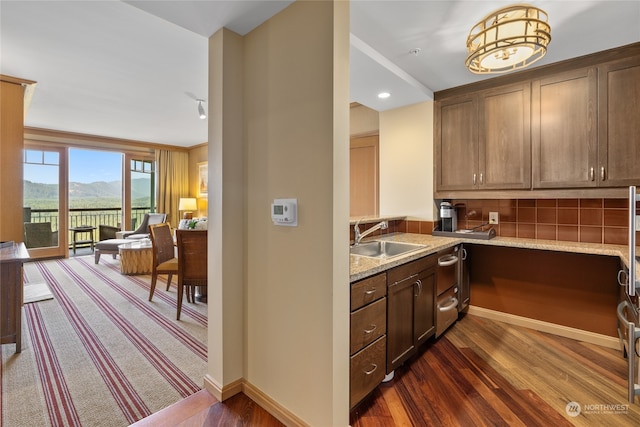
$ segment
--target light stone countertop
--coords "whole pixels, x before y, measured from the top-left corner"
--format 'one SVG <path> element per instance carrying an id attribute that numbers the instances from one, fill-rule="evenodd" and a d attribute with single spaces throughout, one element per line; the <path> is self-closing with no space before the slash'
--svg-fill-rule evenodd
<path id="1" fill-rule="evenodd" d="M 370 240 L 385 240 L 427 245 L 425 248 L 399 256 L 386 259 L 374 259 L 361 256 L 350 255 L 350 283 L 368 277 L 397 266 L 453 246 L 461 243 L 531 249 L 588 254 L 598 255 L 613 256 L 620 258 L 625 265 L 629 267 L 628 247 L 623 245 L 585 243 L 501 237 L 496 237 L 490 240 L 483 240 L 445 237 L 407 233 L 393 233 L 380 237 L 362 240 L 364 242 Z M 636 276 L 640 278 L 640 262 L 635 261 Z"/>

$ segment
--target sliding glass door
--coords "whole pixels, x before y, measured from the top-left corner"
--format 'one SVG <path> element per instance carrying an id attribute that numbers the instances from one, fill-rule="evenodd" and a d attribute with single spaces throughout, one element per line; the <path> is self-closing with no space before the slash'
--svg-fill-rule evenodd
<path id="1" fill-rule="evenodd" d="M 24 152 L 23 211 L 24 242 L 33 258 L 65 256 L 68 244 L 66 232 L 68 228 L 67 217 L 67 178 L 67 151 L 65 147 L 55 148 L 47 146 L 29 146 Z"/>

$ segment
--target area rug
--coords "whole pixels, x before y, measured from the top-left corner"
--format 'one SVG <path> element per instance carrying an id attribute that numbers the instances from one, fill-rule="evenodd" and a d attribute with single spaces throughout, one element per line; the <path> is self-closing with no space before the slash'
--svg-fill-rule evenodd
<path id="1" fill-rule="evenodd" d="M 176 320 L 176 291 L 174 286 L 167 292 L 164 278 L 160 279 L 152 302 L 148 301 L 150 276 L 128 276 L 120 274 L 118 260 L 103 256 L 98 265 L 94 264 L 93 255 L 25 264 L 25 278 L 30 283 L 47 283 L 54 299 L 23 305 L 22 353 L 15 353 L 15 344 L 0 345 L 1 367 L 0 371 L 2 427 L 60 426 L 115 427 L 129 425 L 200 390 L 206 373 L 207 361 L 207 305 L 200 303 L 183 303 L 181 321 Z"/>
<path id="2" fill-rule="evenodd" d="M 53 299 L 53 295 L 50 290 L 48 286 L 45 282 L 40 282 L 38 283 L 25 283 L 24 286 L 23 300 L 25 304 L 41 301 Z"/>

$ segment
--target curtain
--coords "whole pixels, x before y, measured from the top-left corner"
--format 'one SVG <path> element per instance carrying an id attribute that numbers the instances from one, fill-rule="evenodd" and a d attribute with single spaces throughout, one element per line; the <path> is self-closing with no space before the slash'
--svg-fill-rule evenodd
<path id="1" fill-rule="evenodd" d="M 189 165 L 187 152 L 175 152 L 167 150 L 156 150 L 156 163 L 157 169 L 156 173 L 158 185 L 157 205 L 158 213 L 167 213 L 167 221 L 173 228 L 177 228 L 180 218 L 178 209 L 180 197 L 189 197 L 189 173 L 188 169 Z"/>

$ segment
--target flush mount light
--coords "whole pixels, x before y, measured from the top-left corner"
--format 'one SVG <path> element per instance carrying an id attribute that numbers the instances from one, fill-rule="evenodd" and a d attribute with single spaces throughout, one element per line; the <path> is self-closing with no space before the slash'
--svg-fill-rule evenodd
<path id="1" fill-rule="evenodd" d="M 198 110 L 199 118 L 202 119 L 206 119 L 206 117 L 207 117 L 204 109 L 202 103 L 205 102 L 203 99 L 199 99 L 195 100 L 198 102 Z"/>
<path id="2" fill-rule="evenodd" d="M 384 99 L 388 98 L 392 95 L 388 92 L 382 92 L 377 95 L 379 97 L 377 98 Z"/>
<path id="3" fill-rule="evenodd" d="M 473 27 L 467 39 L 468 56 L 465 63 L 470 71 L 477 74 L 501 73 L 525 67 L 541 59 L 546 53 L 547 47 L 551 39 L 547 13 L 539 8 L 523 4 L 518 4 L 498 10 L 490 14 Z"/>

